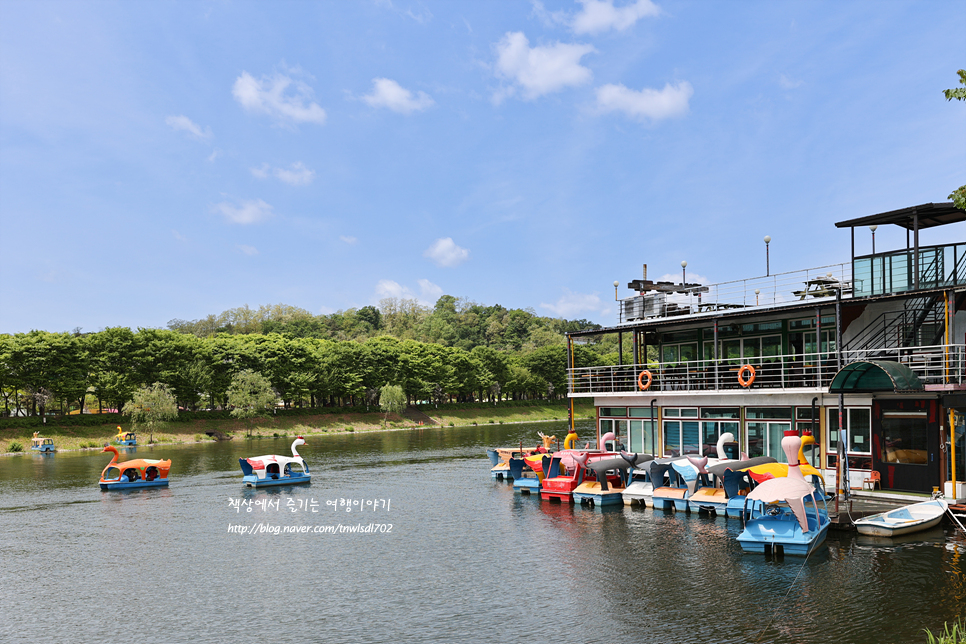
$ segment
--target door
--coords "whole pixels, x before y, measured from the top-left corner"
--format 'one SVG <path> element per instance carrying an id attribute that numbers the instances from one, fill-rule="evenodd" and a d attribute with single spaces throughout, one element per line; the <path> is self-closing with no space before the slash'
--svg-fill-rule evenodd
<path id="1" fill-rule="evenodd" d="M 927 493 L 940 484 L 939 424 L 937 400 L 891 400 L 875 401 L 873 405 L 873 467 L 880 473 L 882 488 Z"/>

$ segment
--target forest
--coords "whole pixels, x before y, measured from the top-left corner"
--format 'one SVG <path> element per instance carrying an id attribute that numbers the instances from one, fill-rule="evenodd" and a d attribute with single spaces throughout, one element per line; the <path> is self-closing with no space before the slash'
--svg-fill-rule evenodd
<path id="1" fill-rule="evenodd" d="M 233 376 L 246 369 L 259 373 L 269 380 L 281 407 L 355 406 L 374 403 L 380 388 L 388 384 L 402 386 L 409 403 L 550 399 L 566 396 L 566 332 L 601 328 L 585 320 L 572 321 L 537 316 L 533 311 L 481 305 L 444 294 L 432 308 L 413 300 L 388 298 L 375 305 L 320 316 L 286 304 L 236 308 L 198 320 L 170 320 L 167 329 L 114 327 L 90 333 L 37 331 L 0 335 L 0 416 L 25 416 L 121 410 L 139 388 L 162 382 L 175 395 L 179 409 L 192 411 L 224 408 Z M 617 342 L 605 335 L 595 343 L 574 345 L 576 367 L 617 364 Z"/>

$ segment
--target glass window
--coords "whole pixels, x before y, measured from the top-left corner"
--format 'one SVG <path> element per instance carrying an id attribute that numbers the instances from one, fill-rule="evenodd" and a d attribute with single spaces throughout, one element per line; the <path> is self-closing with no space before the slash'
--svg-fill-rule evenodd
<path id="1" fill-rule="evenodd" d="M 928 419 L 925 414 L 891 414 L 885 413 L 882 420 L 883 442 L 880 452 L 880 459 L 886 462 L 919 465 L 926 465 L 928 456 L 927 441 Z"/>
<path id="2" fill-rule="evenodd" d="M 871 453 L 871 409 L 849 409 L 849 424 L 848 428 L 849 446 L 848 448 L 849 452 L 863 453 Z"/>
<path id="3" fill-rule="evenodd" d="M 782 347 L 781 336 L 769 336 L 761 339 L 762 346 L 761 349 L 761 355 L 768 361 L 773 361 L 778 356 L 782 355 Z"/>
<path id="4" fill-rule="evenodd" d="M 808 406 L 806 407 L 797 407 L 795 411 L 795 418 L 799 420 L 806 420 L 811 421 L 812 417 L 812 408 Z M 817 422 L 821 414 L 821 406 L 815 406 L 815 417 Z"/>
<path id="5" fill-rule="evenodd" d="M 682 454 L 692 454 L 696 455 L 700 453 L 700 445 L 699 422 L 695 421 L 682 421 L 682 429 L 681 431 L 683 444 L 682 445 Z"/>
<path id="6" fill-rule="evenodd" d="M 629 423 L 630 429 L 629 450 L 634 453 L 655 453 L 658 447 L 654 441 L 654 433 L 652 430 L 652 425 L 656 430 L 656 425 L 650 420 L 631 420 Z"/>
<path id="7" fill-rule="evenodd" d="M 766 423 L 747 423 L 746 436 L 746 447 L 749 458 L 759 457 L 764 455 L 765 445 L 765 437 Z"/>
<path id="8" fill-rule="evenodd" d="M 686 408 L 680 410 L 681 417 L 687 417 L 698 418 L 698 408 Z"/>
<path id="9" fill-rule="evenodd" d="M 736 419 L 740 418 L 740 409 L 736 407 L 725 407 L 721 408 L 701 408 L 701 418 L 715 418 Z"/>
<path id="10" fill-rule="evenodd" d="M 683 344 L 679 346 L 680 360 L 682 361 L 692 361 L 697 360 L 697 344 Z"/>
<path id="11" fill-rule="evenodd" d="M 722 351 L 720 357 L 733 362 L 736 364 L 740 361 L 741 353 L 741 342 L 738 338 L 733 340 L 724 340 L 722 343 Z"/>
<path id="12" fill-rule="evenodd" d="M 662 362 L 666 364 L 679 362 L 679 350 L 678 345 L 664 345 L 662 348 Z"/>
<path id="13" fill-rule="evenodd" d="M 680 421 L 664 421 L 664 456 L 676 456 L 680 455 L 681 434 L 681 425 Z"/>
<path id="14" fill-rule="evenodd" d="M 601 407 L 600 410 L 600 416 L 617 417 L 627 417 L 627 408 L 623 407 L 619 408 L 605 408 Z"/>
<path id="15" fill-rule="evenodd" d="M 749 407 L 745 409 L 746 418 L 751 419 L 778 419 L 782 420 L 791 419 L 791 407 Z"/>
<path id="16" fill-rule="evenodd" d="M 651 407 L 632 407 L 628 409 L 628 416 L 634 418 L 651 418 Z M 657 411 L 655 408 L 655 416 Z"/>
<path id="17" fill-rule="evenodd" d="M 675 408 L 667 408 L 663 410 L 663 415 L 667 417 L 680 417 L 680 410 Z"/>

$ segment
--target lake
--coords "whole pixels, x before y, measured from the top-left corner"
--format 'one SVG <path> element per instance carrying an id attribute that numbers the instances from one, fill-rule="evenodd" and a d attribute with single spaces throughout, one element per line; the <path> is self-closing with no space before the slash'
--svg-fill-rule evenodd
<path id="1" fill-rule="evenodd" d="M 825 546 L 807 559 L 743 554 L 735 539 L 741 522 L 623 507 L 600 509 L 555 504 L 514 493 L 510 484 L 491 480 L 485 447 L 538 444 L 537 430 L 564 438 L 565 422 L 310 436 L 300 451 L 312 469 L 311 485 L 261 490 L 244 489 L 237 458 L 273 453 L 288 454 L 292 437 L 137 449 L 136 457 L 173 459 L 170 488 L 124 492 L 101 492 L 96 481 L 111 455 L 92 451 L 0 457 L 0 634 L 21 633 L 33 641 L 305 642 L 518 642 L 534 640 L 588 642 L 852 642 L 856 643 L 925 642 L 923 627 L 938 632 L 944 623 L 966 613 L 966 540 L 948 527 L 889 541 L 831 532 Z M 592 436 L 593 421 L 578 424 L 580 436 Z"/>

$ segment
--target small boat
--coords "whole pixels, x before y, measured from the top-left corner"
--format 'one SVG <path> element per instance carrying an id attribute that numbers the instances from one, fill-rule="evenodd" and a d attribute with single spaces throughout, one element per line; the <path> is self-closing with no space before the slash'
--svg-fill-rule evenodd
<path id="1" fill-rule="evenodd" d="M 41 452 L 51 452 L 55 451 L 55 446 L 52 438 L 45 438 L 39 437 L 39 432 L 34 432 L 31 443 L 31 450 Z"/>
<path id="2" fill-rule="evenodd" d="M 159 487 L 168 486 L 168 476 L 171 466 L 171 460 L 136 459 L 118 463 L 117 461 L 119 454 L 116 447 L 108 445 L 101 451 L 113 453 L 112 461 L 103 469 L 99 484 L 102 490 L 117 490 Z"/>
<path id="3" fill-rule="evenodd" d="M 824 543 L 830 525 L 824 493 L 806 481 L 798 463 L 792 463 L 801 444 L 801 438 L 796 435 L 783 437 L 782 446 L 789 461 L 788 476 L 764 481 L 745 497 L 745 503 L 750 505 L 750 516 L 737 540 L 745 552 L 784 554 L 806 556 Z M 806 508 L 805 500 L 811 500 L 812 512 Z M 822 501 L 823 509 L 818 508 L 818 498 Z"/>
<path id="4" fill-rule="evenodd" d="M 697 472 L 689 465 L 684 465 L 680 462 L 686 457 L 675 457 L 668 459 L 656 459 L 650 463 L 650 477 L 653 487 L 651 498 L 651 505 L 656 510 L 687 510 L 687 498 L 689 491 L 689 484 L 682 472 L 693 472 L 692 483 L 696 480 Z"/>
<path id="5" fill-rule="evenodd" d="M 653 455 L 622 452 L 618 457 L 602 458 L 588 462 L 583 470 L 584 476 L 579 485 L 572 492 L 574 501 L 583 505 L 602 506 L 623 504 L 623 493 L 629 483 L 629 471 L 636 466 L 653 459 Z M 587 477 L 586 473 L 593 473 L 592 477 Z"/>
<path id="6" fill-rule="evenodd" d="M 770 462 L 752 467 L 747 469 L 752 478 L 759 483 L 775 478 L 788 476 L 789 468 L 787 463 L 779 463 L 774 458 Z M 796 458 L 789 458 L 789 462 L 797 462 L 800 466 L 800 471 L 804 477 L 813 477 L 813 482 L 819 483 L 824 487 L 824 478 L 820 471 L 813 467 L 804 456 L 804 446 L 816 443 L 814 436 L 807 432 L 801 438 L 801 446 L 798 451 Z M 797 435 L 797 430 L 790 430 L 786 435 Z"/>
<path id="7" fill-rule="evenodd" d="M 939 524 L 948 508 L 948 503 L 944 499 L 939 498 L 909 505 L 889 511 L 854 520 L 854 525 L 860 534 L 881 537 L 890 537 L 908 534 L 926 530 Z"/>
<path id="8" fill-rule="evenodd" d="M 118 433 L 115 437 L 114 441 L 119 445 L 124 446 L 137 446 L 137 438 L 135 432 L 124 432 L 120 426 L 118 426 Z"/>
<path id="9" fill-rule="evenodd" d="M 244 474 L 243 481 L 247 486 L 256 488 L 280 485 L 293 485 L 311 482 L 311 475 L 307 465 L 297 451 L 298 446 L 306 444 L 303 438 L 299 436 L 291 444 L 292 457 L 276 455 L 268 455 L 239 459 L 240 466 Z M 293 469 L 295 465 L 300 469 Z"/>

